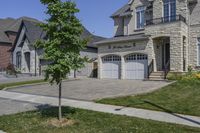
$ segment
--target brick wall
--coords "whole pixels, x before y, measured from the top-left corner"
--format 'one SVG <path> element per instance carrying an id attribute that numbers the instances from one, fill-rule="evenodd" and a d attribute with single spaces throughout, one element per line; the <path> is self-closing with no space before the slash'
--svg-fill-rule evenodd
<path id="1" fill-rule="evenodd" d="M 11 61 L 11 53 L 7 51 L 10 50 L 12 45 L 10 44 L 0 43 L 0 69 L 5 69 Z"/>

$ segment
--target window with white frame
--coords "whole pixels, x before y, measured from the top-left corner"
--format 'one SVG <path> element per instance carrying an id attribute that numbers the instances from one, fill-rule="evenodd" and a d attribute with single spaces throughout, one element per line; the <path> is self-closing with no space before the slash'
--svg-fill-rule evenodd
<path id="1" fill-rule="evenodd" d="M 145 12 L 145 7 L 143 6 L 139 6 L 141 7 L 137 7 L 136 10 L 136 28 L 139 29 L 143 29 L 144 27 L 145 20 L 144 16 Z"/>
<path id="2" fill-rule="evenodd" d="M 164 9 L 163 7 L 164 11 L 164 21 L 166 22 L 170 22 L 176 20 L 176 0 L 164 0 Z"/>
<path id="3" fill-rule="evenodd" d="M 198 46 L 197 44 L 198 52 L 198 66 L 200 66 L 200 38 L 198 38 Z"/>

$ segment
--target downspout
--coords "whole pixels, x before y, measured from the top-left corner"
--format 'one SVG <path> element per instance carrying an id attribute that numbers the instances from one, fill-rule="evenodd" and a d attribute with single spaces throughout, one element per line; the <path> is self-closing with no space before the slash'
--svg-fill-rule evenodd
<path id="1" fill-rule="evenodd" d="M 35 78 L 37 75 L 37 70 L 36 57 L 36 47 L 34 47 L 35 49 Z"/>
<path id="2" fill-rule="evenodd" d="M 186 71 L 188 70 L 189 58 L 189 53 L 190 39 L 190 30 L 191 22 L 190 13 L 191 15 L 189 5 L 189 1 L 187 0 L 187 4 L 188 16 L 188 39 L 187 52 L 187 59 L 188 57 L 187 62 L 187 68 L 186 66 L 187 70 Z"/>

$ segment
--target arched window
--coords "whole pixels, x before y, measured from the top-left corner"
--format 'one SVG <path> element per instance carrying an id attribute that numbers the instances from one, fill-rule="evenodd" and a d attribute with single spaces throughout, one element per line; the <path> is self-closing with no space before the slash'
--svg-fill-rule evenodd
<path id="1" fill-rule="evenodd" d="M 16 67 L 19 69 L 21 69 L 21 60 L 22 56 L 21 58 L 21 52 L 17 52 L 16 55 Z"/>
<path id="2" fill-rule="evenodd" d="M 175 21 L 176 19 L 176 0 L 163 0 L 164 4 L 164 9 L 163 7 L 164 11 L 164 21 L 167 22 Z"/>

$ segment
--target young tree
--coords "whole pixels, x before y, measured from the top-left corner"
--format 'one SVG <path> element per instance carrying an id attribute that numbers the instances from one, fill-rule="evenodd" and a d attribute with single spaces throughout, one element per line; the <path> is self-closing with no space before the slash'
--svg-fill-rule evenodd
<path id="1" fill-rule="evenodd" d="M 71 70 L 76 70 L 79 68 L 83 67 L 86 60 L 86 59 L 81 57 L 80 55 L 80 51 L 84 49 L 87 43 L 87 40 L 81 38 L 81 33 L 82 35 L 83 28 L 80 22 L 76 17 L 75 14 L 79 12 L 79 9 L 76 8 L 76 4 L 73 2 L 69 1 L 63 2 L 60 0 L 40 0 L 42 4 L 44 4 L 47 8 L 46 14 L 50 17 L 45 21 L 47 22 L 40 25 L 46 33 L 47 40 L 43 40 L 37 41 L 36 46 L 44 49 L 44 59 L 49 61 L 50 62 L 45 71 L 45 79 L 50 81 L 51 84 L 56 83 L 59 87 L 59 112 L 58 117 L 60 121 L 62 118 L 61 95 L 62 97 L 62 80 L 69 74 Z"/>

